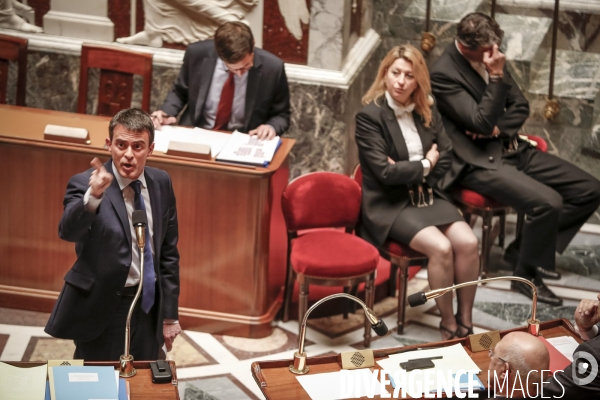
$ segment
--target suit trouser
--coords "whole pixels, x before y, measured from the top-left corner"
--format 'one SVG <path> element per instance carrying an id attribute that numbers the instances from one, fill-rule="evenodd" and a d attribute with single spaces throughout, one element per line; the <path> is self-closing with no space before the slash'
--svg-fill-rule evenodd
<path id="1" fill-rule="evenodd" d="M 538 266 L 548 270 L 555 270 L 555 252 L 562 253 L 576 233 L 600 204 L 600 182 L 591 175 L 565 160 L 529 147 L 521 151 L 505 154 L 498 170 L 490 170 L 470 166 L 460 182 L 462 186 L 491 197 L 526 215 L 521 238 L 519 257 L 519 265 Z"/>
<path id="2" fill-rule="evenodd" d="M 132 293 L 127 293 L 127 287 L 125 294 L 121 296 L 120 301 L 108 326 L 96 339 L 87 342 L 75 341 L 76 349 L 74 355 L 74 359 L 83 359 L 87 361 L 118 361 L 120 356 L 124 354 L 125 330 L 127 316 L 134 297 Z M 133 310 L 130 326 L 130 352 L 135 361 L 146 360 L 154 360 L 158 359 L 159 345 L 156 334 L 157 318 L 156 303 L 147 315 L 141 308 L 141 296 Z"/>

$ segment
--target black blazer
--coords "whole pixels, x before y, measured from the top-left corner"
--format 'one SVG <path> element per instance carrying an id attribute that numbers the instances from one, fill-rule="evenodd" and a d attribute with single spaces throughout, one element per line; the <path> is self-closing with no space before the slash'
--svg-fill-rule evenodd
<path id="1" fill-rule="evenodd" d="M 44 331 L 55 337 L 84 341 L 93 340 L 105 330 L 114 314 L 128 275 L 132 257 L 132 243 L 130 224 L 122 194 L 116 179 L 112 181 L 95 213 L 87 211 L 82 200 L 89 185 L 89 179 L 93 168 L 72 177 L 68 184 L 64 200 L 64 212 L 59 225 L 59 235 L 61 239 L 75 243 L 77 259 L 64 278 L 65 282 Z M 178 227 L 176 205 L 170 178 L 166 172 L 155 168 L 145 167 L 145 176 L 152 206 L 153 228 L 154 262 L 157 279 L 160 283 L 157 287 L 158 315 L 156 334 L 159 343 L 163 343 L 162 327 L 164 319 L 178 319 L 179 276 Z M 104 166 L 114 176 L 111 159 Z"/>
<path id="2" fill-rule="evenodd" d="M 277 135 L 283 134 L 289 127 L 290 114 L 289 89 L 283 61 L 265 50 L 254 48 L 254 65 L 249 71 L 247 87 L 244 122 L 242 132 L 247 132 L 263 124 L 268 124 L 274 127 Z M 182 67 L 179 74 L 165 100 L 161 108 L 167 114 L 177 116 L 187 106 L 179 121 L 179 125 L 190 126 L 199 126 L 203 121 L 204 108 L 215 68 L 218 59 L 213 40 L 206 40 L 190 44 L 185 53 Z"/>
<path id="3" fill-rule="evenodd" d="M 424 171 L 421 161 L 408 161 L 409 155 L 403 135 L 393 110 L 389 107 L 385 97 L 379 97 L 377 104 L 373 102 L 364 107 L 356 116 L 356 139 L 363 176 L 362 217 L 361 236 L 378 247 L 384 243 L 397 216 L 410 202 L 407 184 L 422 184 Z M 451 142 L 446 135 L 439 113 L 434 105 L 432 109 L 432 121 L 430 127 L 426 128 L 420 115 L 413 111 L 413 118 L 421 139 L 425 156 L 433 143 L 437 143 L 440 157 L 437 163 L 424 180 L 434 189 L 438 180 L 445 174 L 451 163 Z M 388 156 L 397 163 L 393 165 L 388 162 Z"/>
<path id="4" fill-rule="evenodd" d="M 430 71 L 433 95 L 435 95 L 448 137 L 452 140 L 454 153 L 460 161 L 486 169 L 495 169 L 499 167 L 502 155 L 502 139 L 491 137 L 495 125 L 499 128 L 503 137 L 511 137 L 516 135 L 529 115 L 529 106 L 528 102 L 505 66 L 504 77 L 502 82 L 490 82 L 487 86 L 483 79 L 460 53 L 453 42 L 445 50 Z M 465 134 L 466 130 L 489 136 L 491 138 L 474 140 Z"/>

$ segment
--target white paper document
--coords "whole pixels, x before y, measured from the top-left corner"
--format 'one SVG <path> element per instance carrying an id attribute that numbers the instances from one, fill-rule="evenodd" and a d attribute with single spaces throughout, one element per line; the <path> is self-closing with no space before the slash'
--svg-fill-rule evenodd
<path id="1" fill-rule="evenodd" d="M 270 140 L 259 140 L 257 137 L 235 131 L 233 133 L 221 152 L 217 155 L 216 160 L 219 161 L 254 165 L 266 167 L 271 161 L 275 152 L 281 143 L 281 139 L 277 136 Z"/>
<path id="2" fill-rule="evenodd" d="M 198 128 L 188 128 L 176 126 L 166 125 L 159 130 L 155 130 L 155 151 L 166 153 L 169 148 L 169 141 L 184 143 L 208 145 L 211 149 L 211 154 L 214 158 L 223 148 L 232 135 L 228 133 L 214 131 Z"/>
<path id="3" fill-rule="evenodd" d="M 353 398 L 368 397 L 389 393 L 386 389 L 381 390 L 381 384 L 377 379 L 373 378 L 374 374 L 370 369 L 359 369 L 355 370 L 344 370 L 336 372 L 324 373 L 309 375 L 304 375 L 296 377 L 304 389 L 313 400 L 332 400 Z"/>
<path id="4" fill-rule="evenodd" d="M 20 368 L 0 362 L 0 399 L 5 400 L 44 400 L 45 396 L 47 367 L 45 364 L 40 366 L 27 368 Z"/>
<path id="5" fill-rule="evenodd" d="M 569 336 L 562 336 L 546 339 L 550 344 L 551 344 L 562 354 L 573 363 L 573 354 L 575 350 L 579 345 L 573 337 Z"/>
<path id="6" fill-rule="evenodd" d="M 421 380 L 419 384 L 411 383 L 411 388 L 422 388 L 422 393 L 428 392 L 433 389 L 437 390 L 438 384 L 443 386 L 443 382 L 439 381 L 439 372 L 445 377 L 454 375 L 460 371 L 476 371 L 477 373 L 481 371 L 477 365 L 466 352 L 461 344 L 456 344 L 451 346 L 424 350 L 418 350 L 392 355 L 377 362 L 381 368 L 389 372 L 392 378 L 393 378 L 397 371 L 406 375 L 408 381 L 411 375 L 413 380 Z M 411 371 L 405 371 L 399 364 L 415 359 L 433 357 L 439 357 L 440 355 L 442 358 L 431 360 L 435 364 L 435 368 Z M 402 386 L 402 382 L 394 382 L 393 386 L 398 385 Z M 426 385 L 425 378 L 428 381 Z"/>

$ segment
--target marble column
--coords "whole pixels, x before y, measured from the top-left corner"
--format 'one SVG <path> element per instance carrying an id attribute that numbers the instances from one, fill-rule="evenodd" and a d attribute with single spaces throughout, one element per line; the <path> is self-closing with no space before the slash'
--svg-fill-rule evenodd
<path id="1" fill-rule="evenodd" d="M 308 66 L 318 68 L 333 70 L 340 70 L 348 50 L 348 46 L 350 33 L 350 24 L 351 0 L 312 0 L 310 22 L 308 50 Z"/>
<path id="2" fill-rule="evenodd" d="M 110 42 L 114 41 L 114 25 L 108 17 L 108 0 L 51 0 L 50 11 L 43 18 L 43 26 L 45 33 L 52 35 L 65 36 L 88 40 L 94 40 Z"/>

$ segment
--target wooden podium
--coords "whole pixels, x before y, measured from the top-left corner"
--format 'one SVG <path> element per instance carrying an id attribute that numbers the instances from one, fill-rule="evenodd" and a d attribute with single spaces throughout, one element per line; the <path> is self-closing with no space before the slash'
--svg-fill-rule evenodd
<path id="1" fill-rule="evenodd" d="M 173 378 L 171 383 L 166 383 L 156 384 L 152 382 L 152 376 L 150 368 L 150 361 L 142 361 L 134 362 L 134 366 L 137 371 L 136 375 L 126 379 L 130 384 L 130 400 L 180 400 L 177 375 L 176 366 L 174 361 L 168 361 L 172 372 Z M 5 362 L 14 366 L 23 368 L 40 366 L 46 364 L 41 362 Z M 113 366 L 117 371 L 119 368 L 119 362 L 83 362 L 87 366 Z"/>
<path id="2" fill-rule="evenodd" d="M 157 154 L 148 158 L 148 165 L 166 170 L 172 178 L 178 209 L 181 294 L 179 314 L 182 328 L 248 337 L 266 337 L 272 332 L 272 322 L 281 306 L 277 299 L 284 286 L 286 254 L 286 230 L 280 203 L 281 194 L 288 181 L 288 156 L 295 140 L 284 138 L 272 162 L 267 168 L 244 167 L 217 163 L 213 160 L 200 160 Z M 63 211 L 62 203 L 67 183 L 70 177 L 89 168 L 91 159 L 98 157 L 104 162 L 110 158 L 104 146 L 110 118 L 5 105 L 0 105 L 0 180 L 5 188 L 0 209 L 0 306 L 50 312 L 63 285 L 63 277 L 75 261 L 74 244 L 63 241 L 58 237 L 58 224 Z M 45 124 L 84 128 L 89 131 L 90 145 L 43 140 Z"/>
<path id="3" fill-rule="evenodd" d="M 254 362 L 251 366 L 251 372 L 256 382 L 267 399 L 280 400 L 291 399 L 311 399 L 295 377 L 299 376 L 290 372 L 288 366 L 293 363 L 292 359 L 280 360 Z M 474 353 L 469 349 L 468 338 L 448 341 L 422 344 L 378 350 L 374 350 L 375 362 L 396 353 L 425 348 L 443 347 L 459 343 L 463 345 L 465 350 L 482 371 L 478 376 L 482 383 L 487 386 L 487 375 L 490 359 L 487 351 Z M 569 321 L 565 319 L 556 319 L 540 324 L 541 336 L 548 338 L 560 336 L 572 336 L 580 343 L 582 341 Z M 314 374 L 341 371 L 341 355 L 328 356 L 307 358 L 307 364 L 310 368 L 308 374 Z M 501 337 L 510 332 L 521 331 L 526 331 L 525 327 L 501 331 Z M 387 390 L 392 394 L 395 389 L 388 385 Z M 374 368 L 380 369 L 377 363 Z"/>

